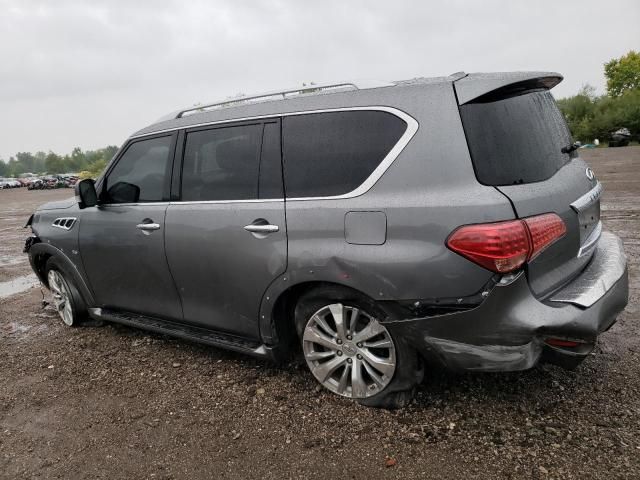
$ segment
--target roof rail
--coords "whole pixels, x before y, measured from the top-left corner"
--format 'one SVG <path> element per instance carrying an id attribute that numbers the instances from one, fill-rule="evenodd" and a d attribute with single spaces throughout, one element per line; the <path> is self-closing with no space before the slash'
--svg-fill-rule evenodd
<path id="1" fill-rule="evenodd" d="M 220 101 L 194 106 L 174 112 L 159 119 L 158 122 L 168 120 L 175 119 L 194 114 L 205 112 L 213 109 L 253 103 L 257 103 L 263 101 L 284 99 L 298 95 L 345 89 L 354 90 L 392 86 L 392 83 L 378 81 L 364 80 L 322 84 L 316 84 L 312 83 L 298 87 L 261 93 L 257 94 L 245 95 Z"/>

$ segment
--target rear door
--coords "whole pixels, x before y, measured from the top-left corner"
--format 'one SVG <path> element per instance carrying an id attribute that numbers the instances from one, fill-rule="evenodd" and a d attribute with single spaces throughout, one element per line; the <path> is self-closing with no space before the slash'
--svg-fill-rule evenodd
<path id="1" fill-rule="evenodd" d="M 186 130 L 182 144 L 184 151 L 181 175 L 179 200 L 171 203 L 167 211 L 166 222 L 167 258 L 182 300 L 185 322 L 249 338 L 259 338 L 258 318 L 261 299 L 269 284 L 286 270 L 287 244 L 282 174 L 279 118 L 271 120 Z"/>
<path id="2" fill-rule="evenodd" d="M 543 296 L 567 282 L 581 271 L 588 262 L 600 232 L 600 187 L 586 163 L 580 159 L 577 151 L 563 153 L 573 142 L 566 123 L 549 90 L 538 85 L 531 89 L 504 89 L 481 96 L 460 106 L 461 115 L 477 178 L 482 184 L 494 186 L 509 198 L 519 218 L 551 212 L 558 214 L 566 224 L 567 234 L 528 264 L 527 273 L 532 291 L 538 296 Z"/>

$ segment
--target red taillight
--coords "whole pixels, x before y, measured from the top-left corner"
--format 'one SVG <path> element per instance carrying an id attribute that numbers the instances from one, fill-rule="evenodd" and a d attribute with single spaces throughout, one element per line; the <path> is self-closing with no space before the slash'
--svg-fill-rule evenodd
<path id="1" fill-rule="evenodd" d="M 492 271 L 499 272 L 510 272 L 520 267 L 526 260 L 530 251 L 529 235 L 523 222 L 519 220 L 505 222 L 471 225 L 461 227 L 452 233 L 447 242 L 447 246 L 457 253 Z"/>
<path id="2" fill-rule="evenodd" d="M 560 217 L 551 213 L 519 220 L 463 226 L 454 231 L 447 240 L 447 246 L 455 252 L 492 271 L 499 273 L 507 273 L 516 270 L 566 233 L 566 227 Z"/>
<path id="3" fill-rule="evenodd" d="M 532 249 L 528 261 L 534 258 L 550 245 L 566 233 L 566 227 L 561 218 L 557 214 L 549 213 L 524 219 L 529 231 L 531 237 Z"/>

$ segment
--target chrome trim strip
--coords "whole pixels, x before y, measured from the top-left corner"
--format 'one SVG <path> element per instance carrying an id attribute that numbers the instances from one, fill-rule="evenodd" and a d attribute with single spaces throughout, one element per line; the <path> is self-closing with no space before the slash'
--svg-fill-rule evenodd
<path id="1" fill-rule="evenodd" d="M 196 128 L 206 126 L 255 120 L 274 118 L 289 116 L 331 112 L 350 111 L 384 111 L 395 115 L 404 120 L 409 124 L 408 118 L 414 122 L 417 130 L 417 121 L 412 117 L 406 113 L 393 107 L 379 106 L 362 106 L 360 107 L 343 107 L 328 109 L 323 109 L 270 114 L 221 120 L 194 124 L 183 125 L 141 134 L 130 136 L 128 140 L 140 138 L 171 132 L 178 130 Z"/>
<path id="2" fill-rule="evenodd" d="M 140 206 L 150 206 L 148 205 L 159 206 L 168 205 L 171 203 L 167 201 L 162 201 L 158 202 L 150 202 L 128 203 L 122 203 L 100 204 L 98 206 L 99 208 L 106 207 L 110 207 L 114 208 L 117 207 Z"/>
<path id="3" fill-rule="evenodd" d="M 187 205 L 226 204 L 249 203 L 265 203 L 284 202 L 285 200 L 283 197 L 278 199 L 255 199 L 233 200 L 220 200 L 186 201 L 173 201 L 168 204 L 170 205 Z"/>
<path id="4" fill-rule="evenodd" d="M 577 212 L 580 213 L 591 205 L 600 198 L 603 190 L 602 183 L 598 182 L 595 187 L 569 205 Z"/>
<path id="5" fill-rule="evenodd" d="M 317 197 L 297 197 L 287 198 L 286 201 L 330 200 L 337 200 L 353 198 L 362 195 L 371 189 L 388 169 L 417 132 L 419 124 L 413 117 L 401 110 L 392 107 L 380 106 L 365 106 L 363 107 L 349 107 L 282 113 L 232 119 L 181 126 L 133 136 L 129 139 L 135 139 L 178 130 L 253 120 L 319 113 L 350 111 L 380 111 L 392 114 L 406 122 L 407 128 L 398 141 L 376 168 L 362 184 L 352 191 L 341 195 Z M 250 203 L 259 202 L 282 201 L 282 199 L 273 200 L 269 199 L 264 200 L 254 199 L 251 200 L 190 201 L 180 201 L 170 202 L 170 205 L 181 204 L 206 204 L 229 203 Z M 122 206 L 127 204 L 117 204 Z"/>
<path id="6" fill-rule="evenodd" d="M 600 240 L 596 245 L 596 250 L 593 258 L 585 270 L 573 281 L 551 297 L 550 301 L 562 303 L 569 303 L 586 308 L 590 307 L 606 294 L 625 273 L 626 265 L 626 258 L 622 242 L 618 236 L 606 231 L 601 234 Z"/>
<path id="7" fill-rule="evenodd" d="M 596 226 L 579 249 L 577 257 L 579 258 L 586 255 L 590 254 L 596 246 L 600 238 L 602 231 L 602 223 L 600 220 L 596 225 Z"/>
<path id="8" fill-rule="evenodd" d="M 285 198 L 280 198 L 276 199 L 253 199 L 231 200 L 218 200 L 196 201 L 170 201 L 152 202 L 130 203 L 100 204 L 99 207 L 108 207 L 112 208 L 119 207 L 144 206 L 183 205 L 215 204 L 240 203 L 260 203 L 285 202 Z"/>

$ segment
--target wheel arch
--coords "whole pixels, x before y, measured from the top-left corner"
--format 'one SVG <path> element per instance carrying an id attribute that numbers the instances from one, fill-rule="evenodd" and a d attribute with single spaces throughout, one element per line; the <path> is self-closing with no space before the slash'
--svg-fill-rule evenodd
<path id="1" fill-rule="evenodd" d="M 299 299 L 312 290 L 323 288 L 333 288 L 345 292 L 345 296 L 350 293 L 357 296 L 365 298 L 379 305 L 382 310 L 388 313 L 389 302 L 378 302 L 372 297 L 350 285 L 329 281 L 319 280 L 315 281 L 305 281 L 290 285 L 275 295 L 271 288 L 263 299 L 260 320 L 260 330 L 263 341 L 268 344 L 276 346 L 283 356 L 287 358 L 299 348 L 298 337 L 295 326 L 294 309 Z"/>
<path id="2" fill-rule="evenodd" d="M 42 283 L 48 286 L 45 268 L 49 258 L 54 257 L 58 260 L 64 273 L 73 279 L 74 283 L 86 305 L 95 305 L 94 297 L 86 282 L 72 261 L 68 258 L 64 252 L 49 244 L 43 243 L 35 243 L 29 250 L 29 258 L 32 268 Z"/>

